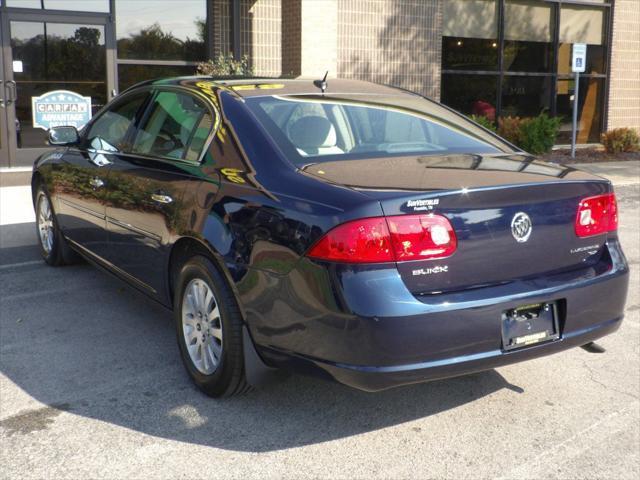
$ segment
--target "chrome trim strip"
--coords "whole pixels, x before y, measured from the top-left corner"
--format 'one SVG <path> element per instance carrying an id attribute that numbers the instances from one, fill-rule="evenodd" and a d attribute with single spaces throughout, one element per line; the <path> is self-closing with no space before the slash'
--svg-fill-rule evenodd
<path id="1" fill-rule="evenodd" d="M 122 222 L 112 217 L 106 217 L 106 221 L 111 224 L 142 235 L 157 241 L 160 242 L 162 241 L 162 237 L 158 235 L 148 231 L 139 228 L 127 223 Z"/>
<path id="2" fill-rule="evenodd" d="M 93 210 L 62 198 L 58 197 L 60 202 L 68 206 L 76 209 L 93 216 L 103 220 L 107 217 L 106 216 Z"/>

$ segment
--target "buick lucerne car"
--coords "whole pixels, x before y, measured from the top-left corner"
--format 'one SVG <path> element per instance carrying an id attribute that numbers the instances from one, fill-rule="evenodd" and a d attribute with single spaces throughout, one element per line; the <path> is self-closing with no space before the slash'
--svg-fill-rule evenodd
<path id="1" fill-rule="evenodd" d="M 481 371 L 583 345 L 616 330 L 622 322 L 629 270 L 617 236 L 618 212 L 612 185 L 605 179 L 565 166 L 541 162 L 455 112 L 421 96 L 398 89 L 359 81 L 331 80 L 322 85 L 309 80 L 215 80 L 209 77 L 187 77 L 139 83 L 114 99 L 81 130 L 56 126 L 48 135 L 56 149 L 36 160 L 32 183 L 40 250 L 48 265 L 63 265 L 81 257 L 108 271 L 173 311 L 180 354 L 189 375 L 211 397 L 238 394 L 284 370 L 312 374 L 368 391 Z"/>

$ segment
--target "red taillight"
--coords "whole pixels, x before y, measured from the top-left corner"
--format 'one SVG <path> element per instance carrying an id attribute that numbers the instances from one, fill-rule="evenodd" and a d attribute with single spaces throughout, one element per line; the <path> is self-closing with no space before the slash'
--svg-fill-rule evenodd
<path id="1" fill-rule="evenodd" d="M 315 258 L 340 262 L 359 263 L 373 263 L 394 261 L 388 228 L 384 218 L 378 217 L 357 220 L 345 223 L 332 229 L 313 246 L 308 255 Z"/>
<path id="2" fill-rule="evenodd" d="M 615 194 L 611 193 L 582 199 L 579 204 L 575 224 L 575 232 L 578 237 L 587 237 L 597 235 L 616 230 L 618 226 L 618 221 L 617 204 Z"/>
<path id="3" fill-rule="evenodd" d="M 412 215 L 387 217 L 387 221 L 391 235 L 396 261 L 401 261 L 431 259 L 447 257 L 454 253 L 457 247 L 457 239 L 449 220 L 443 216 L 431 214 L 432 215 Z"/>
<path id="4" fill-rule="evenodd" d="M 443 258 L 452 254 L 457 248 L 457 239 L 449 221 L 443 216 L 430 214 L 428 215 L 407 215 L 370 218 L 351 221 L 338 226 L 331 230 L 312 247 L 307 256 L 319 259 L 350 263 L 376 263 Z"/>

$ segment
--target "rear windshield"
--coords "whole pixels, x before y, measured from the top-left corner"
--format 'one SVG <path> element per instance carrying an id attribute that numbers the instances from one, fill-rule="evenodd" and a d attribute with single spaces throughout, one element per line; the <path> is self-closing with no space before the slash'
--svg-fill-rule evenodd
<path id="1" fill-rule="evenodd" d="M 462 117 L 424 99 L 411 100 L 411 109 L 406 106 L 407 101 L 402 97 L 384 97 L 384 100 L 347 99 L 319 97 L 287 97 L 265 96 L 246 99 L 247 104 L 260 122 L 293 163 L 301 165 L 323 161 L 414 155 L 443 155 L 456 153 L 493 154 L 513 151 L 508 145 Z M 423 111 L 414 108 L 424 107 Z"/>

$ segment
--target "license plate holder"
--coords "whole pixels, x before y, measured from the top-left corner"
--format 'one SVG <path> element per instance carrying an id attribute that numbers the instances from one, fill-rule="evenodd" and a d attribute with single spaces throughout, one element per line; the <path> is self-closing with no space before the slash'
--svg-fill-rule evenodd
<path id="1" fill-rule="evenodd" d="M 545 342 L 560 339 L 558 320 L 558 311 L 556 302 L 540 302 L 542 303 L 529 304 L 516 307 L 505 311 L 502 315 L 502 344 L 503 350 L 507 351 L 526 347 Z"/>

